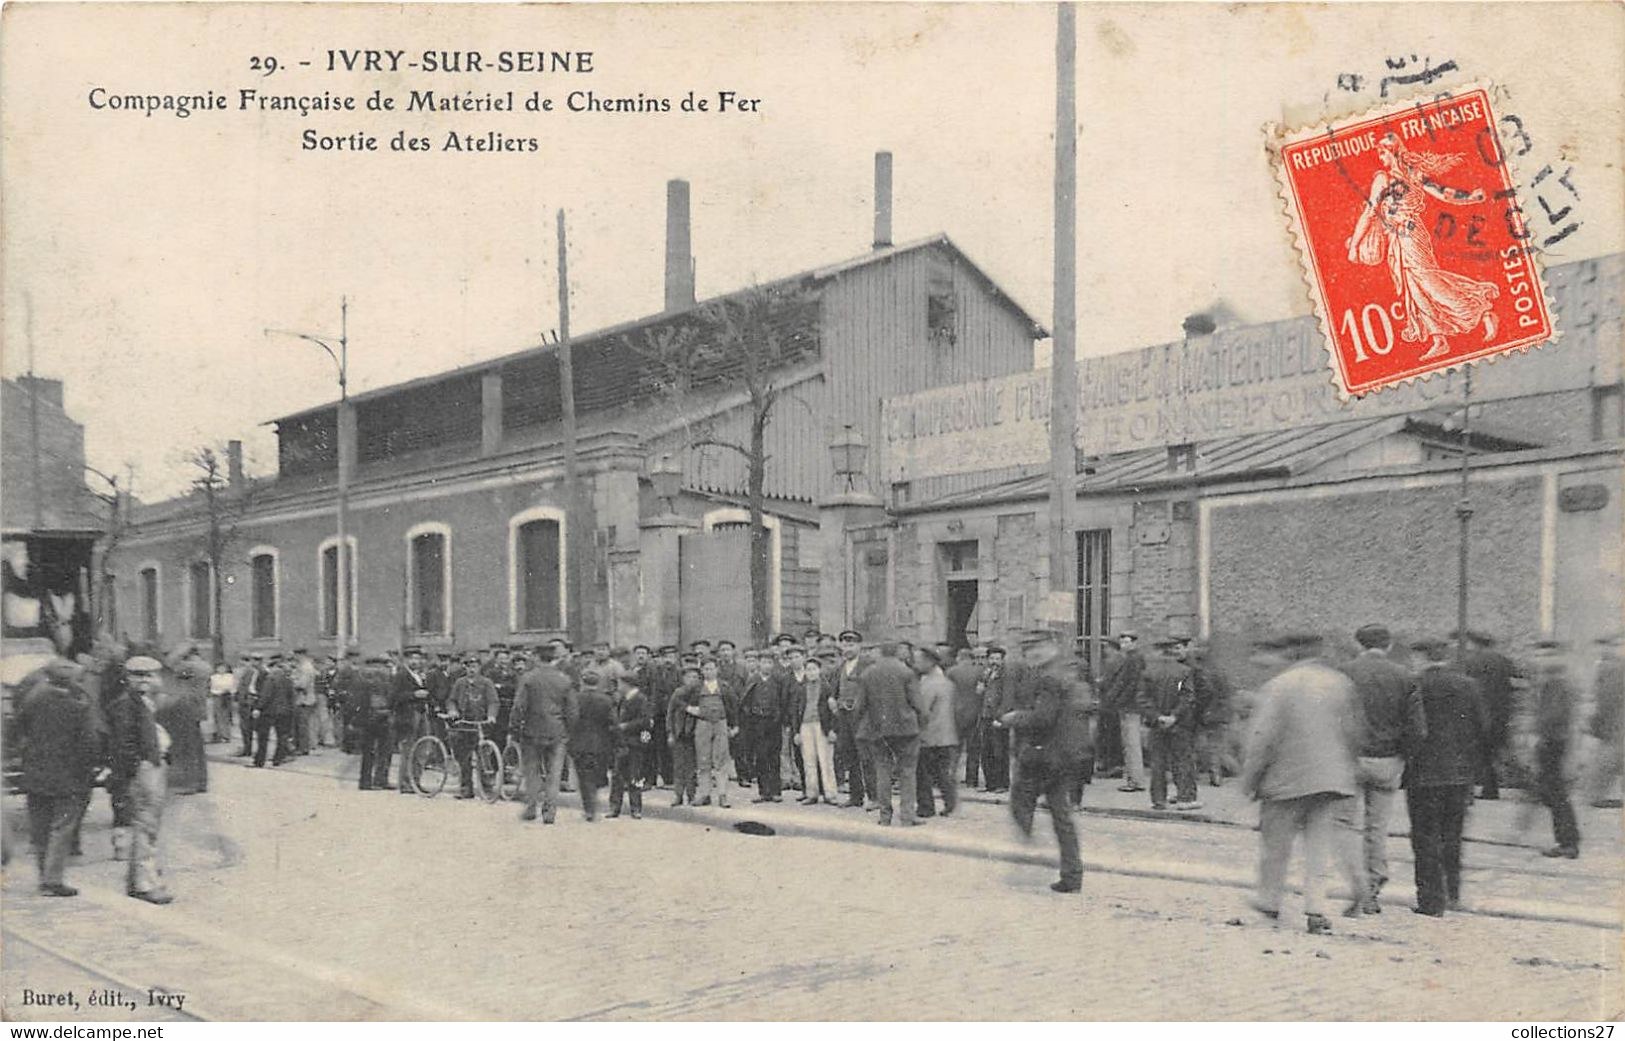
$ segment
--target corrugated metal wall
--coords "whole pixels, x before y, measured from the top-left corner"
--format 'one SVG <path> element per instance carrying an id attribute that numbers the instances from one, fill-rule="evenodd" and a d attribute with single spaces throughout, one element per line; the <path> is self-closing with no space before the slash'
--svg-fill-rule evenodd
<path id="1" fill-rule="evenodd" d="M 825 442 L 845 424 L 851 423 L 868 439 L 871 449 L 868 464 L 871 491 L 885 499 L 890 489 L 881 485 L 880 399 L 892 395 L 1030 369 L 1034 341 L 1026 324 L 989 291 L 984 281 L 949 249 L 933 247 L 902 253 L 883 263 L 855 268 L 839 276 L 825 291 L 821 342 L 829 381 L 830 410 L 825 417 Z M 933 341 L 928 334 L 927 307 L 933 287 L 951 284 L 954 293 L 956 326 L 953 342 Z M 819 473 L 818 480 L 833 483 L 833 474 Z"/>
<path id="2" fill-rule="evenodd" d="M 829 468 L 828 442 L 823 416 L 827 410 L 824 377 L 818 376 L 788 388 L 775 404 L 766 431 L 767 464 L 765 492 L 771 498 L 815 502 L 821 470 Z M 667 453 L 681 456 L 685 486 L 701 491 L 742 496 L 746 493 L 747 470 L 745 458 L 734 451 L 714 446 L 692 447 L 688 442 L 702 438 L 708 428 L 710 436 L 749 448 L 750 406 L 743 405 L 718 415 L 707 427 L 679 428 L 652 441 L 650 453 L 654 458 Z"/>

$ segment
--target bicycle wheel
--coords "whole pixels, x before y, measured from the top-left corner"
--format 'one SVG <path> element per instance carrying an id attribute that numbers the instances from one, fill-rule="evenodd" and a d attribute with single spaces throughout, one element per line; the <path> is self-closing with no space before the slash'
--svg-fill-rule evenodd
<path id="1" fill-rule="evenodd" d="M 419 737 L 409 749 L 410 778 L 415 789 L 422 795 L 433 797 L 443 790 L 451 773 L 455 768 L 445 744 L 432 734 Z"/>
<path id="2" fill-rule="evenodd" d="M 510 741 L 504 749 L 501 757 L 502 767 L 500 782 L 500 794 L 503 799 L 512 801 L 520 799 L 522 792 L 523 766 L 522 752 L 518 743 Z"/>
<path id="3" fill-rule="evenodd" d="M 502 797 L 503 763 L 502 755 L 493 741 L 486 739 L 480 741 L 474 751 L 471 764 L 473 785 L 476 795 L 482 800 L 488 803 L 494 803 Z"/>

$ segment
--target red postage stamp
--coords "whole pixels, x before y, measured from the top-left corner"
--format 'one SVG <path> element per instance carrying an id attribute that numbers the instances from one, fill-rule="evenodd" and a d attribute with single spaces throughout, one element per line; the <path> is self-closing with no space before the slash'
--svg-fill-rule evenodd
<path id="1" fill-rule="evenodd" d="M 1274 135 L 1279 180 L 1301 259 L 1327 341 L 1335 383 L 1344 397 L 1361 395 L 1445 369 L 1538 345 L 1554 337 L 1554 322 L 1519 204 L 1513 174 L 1499 140 L 1487 88 L 1473 87 L 1432 99 L 1407 102 L 1326 124 Z"/>

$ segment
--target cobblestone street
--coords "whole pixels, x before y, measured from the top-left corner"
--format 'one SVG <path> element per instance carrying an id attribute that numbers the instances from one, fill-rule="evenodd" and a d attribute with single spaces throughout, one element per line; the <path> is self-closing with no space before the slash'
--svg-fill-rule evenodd
<path id="1" fill-rule="evenodd" d="M 160 990 L 186 995 L 185 1014 L 202 1018 L 329 1019 L 1538 1019 L 1613 1017 L 1620 1013 L 1619 930 L 1561 921 L 1471 914 L 1423 920 L 1390 903 L 1381 917 L 1335 921 L 1333 937 L 1307 937 L 1293 900 L 1278 927 L 1247 910 L 1244 889 L 1172 879 L 1202 865 L 1246 877 L 1256 837 L 1242 828 L 1083 816 L 1087 874 L 1082 899 L 1051 894 L 1047 822 L 1022 863 L 1002 854 L 1011 839 L 1000 805 L 970 805 L 966 818 L 909 830 L 907 839 L 986 845 L 984 855 L 961 855 L 798 835 L 746 836 L 730 829 L 734 820 L 770 818 L 738 803 L 710 825 L 665 815 L 585 823 L 568 795 L 557 826 L 520 825 L 515 808 L 359 792 L 318 769 L 329 754 L 299 772 L 214 765 L 209 796 L 177 800 L 167 824 L 174 906 L 154 908 L 123 897 L 120 866 L 108 860 L 106 799 L 99 797 L 69 879 L 85 891 L 76 901 L 36 897 L 31 865 L 15 862 L 4 877 L 7 1018 L 58 1018 L 21 1004 L 20 988 Z M 1531 863 L 1529 850 L 1471 844 L 1468 887 L 1513 897 L 1520 887 L 1550 906 L 1613 887 L 1614 862 Z M 860 812 L 779 807 L 773 812 L 834 820 L 890 838 Z M 1165 864 L 1167 878 L 1092 869 L 1131 856 L 1137 865 Z M 174 1013 L 141 1006 L 133 1018 Z"/>

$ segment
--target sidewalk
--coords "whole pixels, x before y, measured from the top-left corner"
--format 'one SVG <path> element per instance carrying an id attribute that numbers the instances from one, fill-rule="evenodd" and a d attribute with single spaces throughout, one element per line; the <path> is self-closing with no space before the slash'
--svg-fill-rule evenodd
<path id="1" fill-rule="evenodd" d="M 1192 814 L 1150 810 L 1145 793 L 1119 793 L 1113 781 L 1086 786 L 1083 813 L 1105 819 L 1098 826 L 1083 825 L 1085 870 L 1250 890 L 1254 885 L 1255 840 L 1247 832 L 1255 827 L 1257 808 L 1242 798 L 1233 781 L 1221 788 L 1203 787 L 1204 810 Z M 1489 863 L 1472 867 L 1475 875 L 1466 899 L 1468 913 L 1620 929 L 1618 898 L 1622 885 L 1618 811 L 1582 810 L 1581 827 L 1587 836 L 1583 861 L 1546 864 L 1532 852 L 1547 823 L 1541 810 L 1527 839 L 1516 841 L 1518 802 L 1477 802 L 1470 816 L 1470 829 Z M 645 816 L 713 828 L 733 828 L 745 820 L 764 825 L 775 835 L 854 843 L 1043 866 L 1055 865 L 1055 853 L 1044 811 L 1039 811 L 1033 842 L 1022 842 L 1011 825 L 1003 797 L 972 792 L 953 819 L 936 818 L 923 828 L 878 827 L 874 815 L 858 810 L 796 805 L 793 791 L 781 803 L 751 803 L 753 791 L 731 786 L 731 807 L 671 807 L 669 789 L 645 793 Z M 359 758 L 325 749 L 275 769 L 357 782 Z M 1406 910 L 1416 901 L 1403 846 L 1393 845 L 1395 877 L 1382 891 L 1383 906 Z M 228 754 L 228 745 L 210 746 L 210 759 L 243 767 L 248 761 Z M 1401 798 L 1393 835 L 1407 834 Z M 563 805 L 573 812 L 578 800 L 567 795 Z"/>

